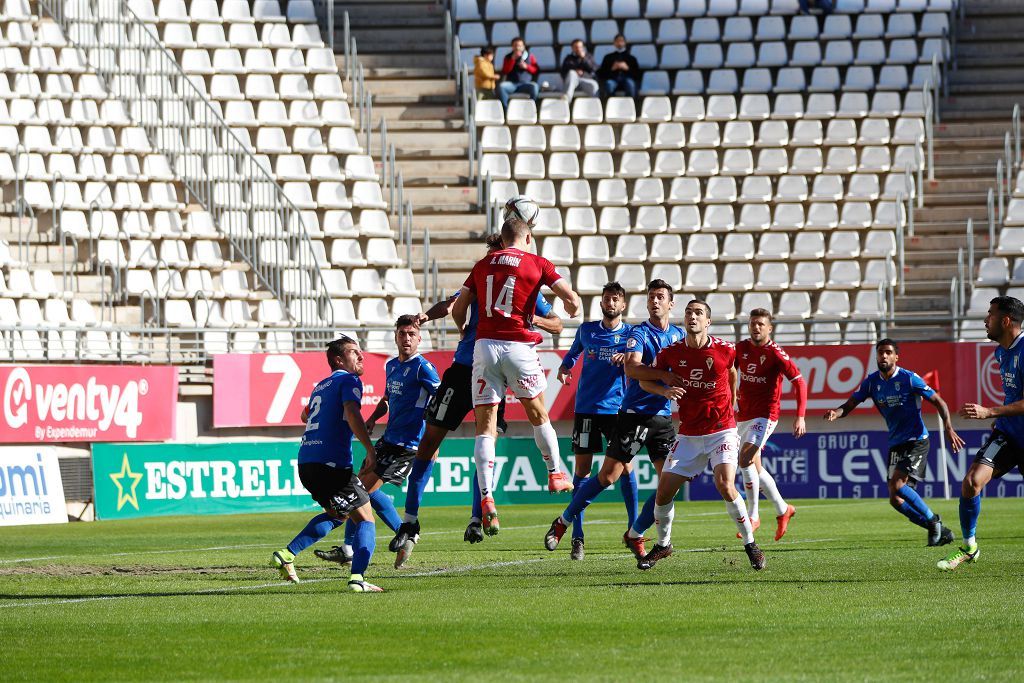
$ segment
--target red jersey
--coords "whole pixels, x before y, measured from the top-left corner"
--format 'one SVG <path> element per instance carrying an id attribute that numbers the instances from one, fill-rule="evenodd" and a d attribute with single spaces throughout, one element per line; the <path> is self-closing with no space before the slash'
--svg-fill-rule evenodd
<path id="1" fill-rule="evenodd" d="M 489 254 L 474 266 L 463 286 L 475 294 L 479 310 L 477 332 L 477 339 L 489 339 L 530 343 L 540 343 L 542 336 L 531 328 L 538 295 L 542 286 L 550 286 L 562 278 L 553 264 L 545 258 L 514 248 L 506 248 Z"/>
<path id="2" fill-rule="evenodd" d="M 730 342 L 714 337 L 709 337 L 709 342 L 701 348 L 690 348 L 684 340 L 667 346 L 658 353 L 654 367 L 684 376 L 686 395 L 678 402 L 679 420 L 679 433 L 688 436 L 699 436 L 711 434 L 736 427 L 730 376 L 730 370 L 735 363 L 736 347 Z"/>
<path id="3" fill-rule="evenodd" d="M 778 420 L 780 413 L 780 404 L 783 376 L 793 382 L 801 378 L 800 370 L 784 350 L 771 341 L 763 346 L 757 346 L 750 338 L 737 343 L 735 364 L 739 374 L 738 400 L 739 404 L 738 419 L 742 421 L 758 418 L 767 418 L 771 420 Z M 804 406 L 800 404 L 799 409 L 803 415 Z"/>

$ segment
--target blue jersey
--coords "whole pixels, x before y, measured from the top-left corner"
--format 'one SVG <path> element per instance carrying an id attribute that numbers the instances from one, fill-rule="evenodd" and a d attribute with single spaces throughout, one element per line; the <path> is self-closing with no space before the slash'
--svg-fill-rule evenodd
<path id="1" fill-rule="evenodd" d="M 473 366 L 473 357 L 478 319 L 478 306 L 475 301 L 470 307 L 470 311 L 464 335 L 458 345 L 453 358 L 453 362 L 469 366 Z M 535 309 L 535 317 L 546 317 L 552 311 L 552 307 L 543 296 L 538 294 Z"/>
<path id="2" fill-rule="evenodd" d="M 1023 333 L 1017 337 L 1008 349 L 1004 349 L 999 345 L 995 350 L 995 357 L 999 367 L 1004 394 L 1004 406 L 1024 399 L 1024 375 L 1022 375 L 1022 361 L 1021 357 L 1024 352 L 1024 342 L 1022 342 Z M 1024 447 L 1024 416 L 1014 416 L 1010 417 L 998 417 L 993 426 L 1004 433 L 1019 447 Z"/>
<path id="3" fill-rule="evenodd" d="M 324 463 L 340 468 L 352 468 L 352 443 L 353 433 L 344 415 L 344 403 L 351 401 L 361 404 L 363 386 L 360 377 L 343 370 L 338 370 L 316 385 L 310 397 L 307 409 L 309 413 L 298 455 L 298 463 Z"/>
<path id="4" fill-rule="evenodd" d="M 625 378 L 623 365 L 614 365 L 610 362 L 612 355 L 625 352 L 627 336 L 633 326 L 623 323 L 611 330 L 605 327 L 600 320 L 581 324 L 570 348 L 562 360 L 562 367 L 572 369 L 580 355 L 584 353 L 584 360 L 578 383 L 574 411 L 579 414 L 614 414 L 619 411 L 625 390 Z"/>
<path id="5" fill-rule="evenodd" d="M 416 449 L 424 431 L 424 410 L 430 398 L 436 391 L 441 381 L 435 367 L 421 355 L 417 354 L 403 362 L 396 357 L 388 361 L 385 367 L 386 375 L 385 396 L 388 402 L 389 417 L 383 438 L 388 443 L 411 450 Z"/>
<path id="6" fill-rule="evenodd" d="M 885 379 L 879 371 L 870 374 L 851 397 L 858 403 L 870 397 L 885 420 L 889 431 L 889 443 L 890 447 L 911 441 L 923 440 L 929 436 L 922 418 L 921 405 L 921 398 L 930 398 L 936 394 L 918 374 L 898 367 L 889 379 Z"/>
<path id="7" fill-rule="evenodd" d="M 642 353 L 641 362 L 645 365 L 654 365 L 657 354 L 664 348 L 685 338 L 685 333 L 680 327 L 671 324 L 663 331 L 653 326 L 648 320 L 631 328 L 627 338 L 625 353 Z M 625 393 L 620 411 L 648 415 L 671 415 L 671 402 L 662 396 L 650 394 L 642 389 L 638 381 L 627 379 Z"/>

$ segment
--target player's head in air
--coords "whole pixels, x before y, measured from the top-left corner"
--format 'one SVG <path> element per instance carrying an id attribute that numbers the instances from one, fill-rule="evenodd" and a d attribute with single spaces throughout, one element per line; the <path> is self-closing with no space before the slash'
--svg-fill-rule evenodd
<path id="1" fill-rule="evenodd" d="M 606 321 L 615 321 L 619 319 L 625 310 L 626 306 L 626 296 L 624 288 L 617 282 L 612 281 L 605 284 L 602 290 L 602 295 L 600 305 L 603 316 Z"/>
<path id="2" fill-rule="evenodd" d="M 899 355 L 899 348 L 898 343 L 889 338 L 883 338 L 876 343 L 876 361 L 878 369 L 884 374 L 888 375 L 897 366 Z"/>
<path id="3" fill-rule="evenodd" d="M 651 319 L 663 322 L 667 320 L 671 311 L 674 306 L 674 293 L 672 287 L 666 282 L 660 279 L 656 279 L 649 282 L 648 288 L 647 305 L 648 311 Z"/>
<path id="4" fill-rule="evenodd" d="M 773 317 L 770 311 L 763 308 L 756 308 L 750 311 L 748 325 L 749 332 L 751 340 L 757 345 L 760 346 L 770 341 L 773 330 Z"/>
<path id="5" fill-rule="evenodd" d="M 329 343 L 326 352 L 328 363 L 333 371 L 341 369 L 358 376 L 362 375 L 364 371 L 363 358 L 363 353 L 359 346 L 358 341 L 344 335 Z"/>
<path id="6" fill-rule="evenodd" d="M 1019 299 L 1009 296 L 999 296 L 991 300 L 989 309 L 984 322 L 988 339 L 1008 347 L 1020 332 L 1024 316 L 1024 304 Z"/>
<path id="7" fill-rule="evenodd" d="M 525 249 L 532 243 L 532 233 L 528 224 L 524 221 L 514 217 L 510 217 L 503 222 L 500 234 L 502 242 L 506 248 L 514 248 Z"/>
<path id="8" fill-rule="evenodd" d="M 395 335 L 395 341 L 398 351 L 398 357 L 400 361 L 404 362 L 417 353 L 421 338 L 420 330 L 417 317 L 409 314 L 399 316 L 396 322 Z"/>
<path id="9" fill-rule="evenodd" d="M 690 336 L 700 336 L 706 333 L 711 321 L 711 308 L 704 300 L 694 299 L 688 302 L 684 311 L 684 328 Z"/>

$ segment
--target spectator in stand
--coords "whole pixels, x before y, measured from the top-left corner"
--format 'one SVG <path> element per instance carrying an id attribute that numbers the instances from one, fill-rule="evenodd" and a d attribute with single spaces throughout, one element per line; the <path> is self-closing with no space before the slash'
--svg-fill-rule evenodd
<path id="1" fill-rule="evenodd" d="M 587 51 L 583 40 L 577 39 L 571 43 L 571 52 L 567 54 L 561 66 L 561 74 L 563 78 L 564 90 L 567 99 L 571 101 L 577 88 L 581 89 L 587 96 L 596 96 L 600 88 L 597 78 L 597 65 L 592 55 Z"/>
<path id="2" fill-rule="evenodd" d="M 504 58 L 502 68 L 503 81 L 498 85 L 497 94 L 506 110 L 510 96 L 515 93 L 527 93 L 532 99 L 537 100 L 539 95 L 539 84 L 534 80 L 539 71 L 538 64 L 535 57 L 527 50 L 524 40 L 520 37 L 515 37 L 511 44 L 512 51 Z"/>
<path id="3" fill-rule="evenodd" d="M 817 8 L 821 10 L 822 14 L 827 15 L 833 11 L 833 0 L 798 0 L 800 12 L 805 15 L 810 14 L 810 5 L 813 3 Z"/>
<path id="4" fill-rule="evenodd" d="M 619 34 L 614 37 L 613 43 L 615 50 L 604 57 L 598 73 L 604 86 L 606 96 L 611 97 L 620 89 L 630 97 L 636 97 L 639 83 L 641 79 L 641 72 L 637 60 L 630 53 L 624 35 Z"/>
<path id="5" fill-rule="evenodd" d="M 495 96 L 495 89 L 497 85 L 498 78 L 494 68 L 494 63 L 495 52 L 493 47 L 487 46 L 480 49 L 480 54 L 474 57 L 474 80 L 478 98 L 483 99 L 493 99 Z"/>

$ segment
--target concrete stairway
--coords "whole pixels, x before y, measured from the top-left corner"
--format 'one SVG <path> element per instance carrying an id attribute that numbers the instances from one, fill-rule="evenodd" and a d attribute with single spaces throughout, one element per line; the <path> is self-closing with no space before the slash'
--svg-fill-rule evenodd
<path id="1" fill-rule="evenodd" d="M 413 204 L 413 244 L 411 266 L 425 299 L 431 294 L 424 284 L 424 234 L 430 230 L 430 258 L 438 261 L 439 285 L 444 292 L 460 286 L 469 268 L 484 254 L 482 238 L 487 217 L 479 210 L 476 183 L 469 178 L 469 139 L 455 82 L 447 76 L 443 3 L 432 0 L 340 0 L 336 2 L 336 49 L 339 68 L 344 69 L 342 15 L 348 11 L 351 31 L 357 42 L 359 62 L 363 65 L 366 86 L 373 96 L 371 153 L 379 163 L 381 152 L 380 121 L 387 121 L 387 143 L 396 146 L 396 166 L 403 176 L 405 199 Z"/>
<path id="2" fill-rule="evenodd" d="M 916 235 L 906 240 L 906 295 L 896 299 L 896 310 L 902 317 L 925 318 L 950 314 L 950 282 L 957 274 L 957 251 L 962 248 L 967 259 L 967 220 L 974 219 L 975 264 L 988 254 L 989 241 L 987 199 L 988 189 L 996 187 L 997 161 L 1003 157 L 1004 136 L 1009 129 L 1013 105 L 1024 102 L 1024 46 L 1018 38 L 1024 34 L 1024 4 L 1013 0 L 972 0 L 966 4 L 966 16 L 957 26 L 959 36 L 955 60 L 958 68 L 949 70 L 949 96 L 940 102 L 941 123 L 935 127 L 935 181 L 925 182 L 925 208 L 915 212 Z M 951 333 L 948 324 L 899 325 L 900 334 L 913 332 L 917 338 L 941 338 Z M 967 269 L 967 279 L 973 279 L 974 267 Z"/>

